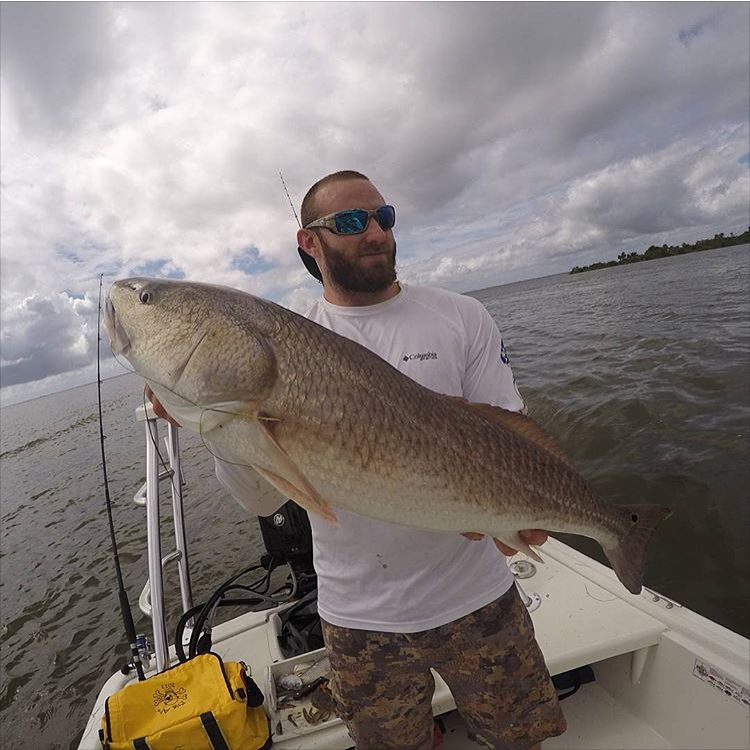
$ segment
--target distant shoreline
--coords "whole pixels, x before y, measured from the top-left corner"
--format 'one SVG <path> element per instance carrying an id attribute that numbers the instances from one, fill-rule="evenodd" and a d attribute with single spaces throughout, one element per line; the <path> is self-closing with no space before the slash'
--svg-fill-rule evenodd
<path id="1" fill-rule="evenodd" d="M 711 239 L 698 240 L 692 244 L 684 243 L 680 246 L 669 246 L 665 244 L 660 247 L 653 245 L 642 253 L 632 252 L 628 254 L 624 252 L 619 255 L 617 260 L 597 262 L 587 266 L 574 266 L 569 273 L 573 274 L 645 261 L 659 258 L 668 257 L 718 248 L 750 243 L 750 227 L 745 232 L 739 235 L 731 234 L 727 237 L 723 233 L 717 234 Z"/>
<path id="2" fill-rule="evenodd" d="M 93 380 L 88 380 L 67 386 L 35 393 L 32 395 L 26 395 L 19 400 L 9 397 L 4 400 L 0 399 L 0 410 L 4 410 L 18 405 L 25 404 L 31 401 L 50 396 L 56 396 L 57 394 L 81 388 L 90 387 L 96 385 L 95 375 Z M 102 376 L 102 384 L 123 377 L 134 374 L 131 370 L 113 375 Z M 16 385 L 7 387 L 15 389 Z M 39 381 L 30 381 L 32 383 Z"/>

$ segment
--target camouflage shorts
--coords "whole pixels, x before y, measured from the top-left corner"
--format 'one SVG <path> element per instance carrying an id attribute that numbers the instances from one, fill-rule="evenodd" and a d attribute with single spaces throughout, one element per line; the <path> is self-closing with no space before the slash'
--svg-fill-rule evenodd
<path id="1" fill-rule="evenodd" d="M 494 602 L 454 622 L 429 630 L 412 634 L 389 633 L 342 628 L 323 621 L 323 633 L 332 668 L 331 687 L 338 713 L 345 721 L 358 750 L 431 750 L 433 730 L 431 703 L 435 683 L 429 667 L 434 668 L 447 683 L 472 738 L 483 746 L 497 750 L 526 750 L 547 737 L 558 735 L 565 731 L 566 723 L 542 655 L 534 637 L 532 622 L 514 586 Z"/>

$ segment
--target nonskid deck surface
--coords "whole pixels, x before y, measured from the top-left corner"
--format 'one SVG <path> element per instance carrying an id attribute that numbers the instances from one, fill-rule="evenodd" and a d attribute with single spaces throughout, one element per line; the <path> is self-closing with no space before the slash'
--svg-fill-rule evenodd
<path id="1" fill-rule="evenodd" d="M 580 691 L 561 702 L 568 725 L 567 731 L 562 735 L 545 740 L 542 744 L 543 750 L 641 750 L 668 750 L 676 748 L 640 718 L 628 711 L 604 689 L 595 683 L 590 683 L 581 687 Z M 445 732 L 441 750 L 471 750 L 480 747 L 468 740 L 465 725 L 456 711 L 441 717 Z"/>
<path id="2" fill-rule="evenodd" d="M 630 712 L 620 702 L 615 700 L 605 689 L 596 683 L 590 683 L 581 687 L 577 693 L 563 701 L 562 706 L 569 728 L 563 735 L 546 740 L 542 746 L 545 750 L 620 750 L 624 748 L 631 750 L 665 750 L 676 747 L 659 734 L 641 718 Z"/>

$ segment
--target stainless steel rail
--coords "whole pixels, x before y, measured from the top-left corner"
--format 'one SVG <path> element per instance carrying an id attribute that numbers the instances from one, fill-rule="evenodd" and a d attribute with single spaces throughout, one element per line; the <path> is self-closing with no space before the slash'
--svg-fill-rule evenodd
<path id="1" fill-rule="evenodd" d="M 163 567 L 169 562 L 176 561 L 178 568 L 182 604 L 184 612 L 192 607 L 192 594 L 184 519 L 182 488 L 184 484 L 181 471 L 178 428 L 167 422 L 166 452 L 170 468 L 160 472 L 161 458 L 157 449 L 159 418 L 154 414 L 151 405 L 136 409 L 136 419 L 144 422 L 146 442 L 146 482 L 135 495 L 134 503 L 146 506 L 147 526 L 148 579 L 139 598 L 139 607 L 152 621 L 152 642 L 156 659 L 157 671 L 162 671 L 169 666 L 169 651 L 164 604 Z M 160 514 L 160 480 L 169 478 L 171 487 L 175 550 L 162 557 Z"/>

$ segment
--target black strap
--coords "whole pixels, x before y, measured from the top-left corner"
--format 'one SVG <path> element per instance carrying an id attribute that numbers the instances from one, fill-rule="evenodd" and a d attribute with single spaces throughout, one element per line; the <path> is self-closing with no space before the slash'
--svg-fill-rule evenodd
<path id="1" fill-rule="evenodd" d="M 112 734 L 110 717 L 109 708 L 109 704 L 110 696 L 105 701 L 105 716 L 107 735 L 106 739 L 111 742 L 112 740 Z M 102 741 L 103 745 L 104 743 L 103 739 Z"/>
<path id="2" fill-rule="evenodd" d="M 251 677 L 246 675 L 245 677 L 247 689 L 247 703 L 249 707 L 254 708 L 260 707 L 264 702 L 264 695 L 257 684 Z"/>
<path id="3" fill-rule="evenodd" d="M 200 718 L 204 728 L 214 750 L 230 750 L 222 734 L 219 725 L 211 711 L 200 714 Z"/>
<path id="4" fill-rule="evenodd" d="M 141 737 L 133 740 L 133 746 L 134 750 L 150 750 L 145 737 Z"/>

